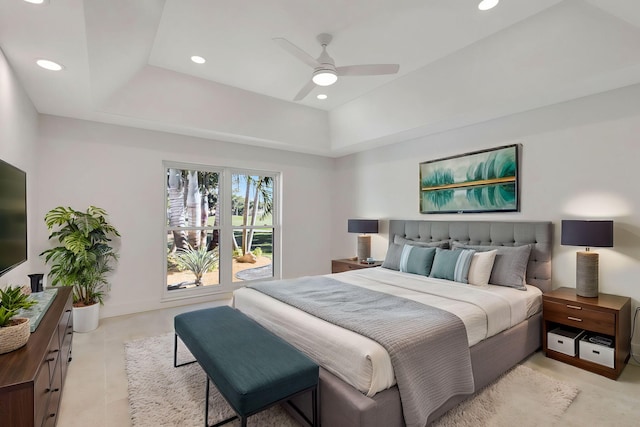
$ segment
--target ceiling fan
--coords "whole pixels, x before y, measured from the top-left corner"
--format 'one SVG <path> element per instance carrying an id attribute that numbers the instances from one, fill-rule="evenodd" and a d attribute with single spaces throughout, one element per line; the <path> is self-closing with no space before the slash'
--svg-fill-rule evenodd
<path id="1" fill-rule="evenodd" d="M 355 65 L 336 67 L 333 59 L 328 54 L 326 50 L 327 45 L 331 42 L 332 38 L 330 34 L 322 33 L 317 36 L 318 41 L 322 47 L 322 52 L 319 57 L 315 59 L 307 53 L 292 43 L 283 38 L 274 38 L 273 40 L 282 48 L 306 64 L 312 67 L 314 71 L 311 79 L 298 93 L 293 100 L 300 101 L 313 90 L 316 85 L 321 86 L 327 86 L 331 85 L 337 81 L 338 76 L 365 76 L 394 74 L 398 72 L 399 68 L 399 64 L 377 64 Z"/>

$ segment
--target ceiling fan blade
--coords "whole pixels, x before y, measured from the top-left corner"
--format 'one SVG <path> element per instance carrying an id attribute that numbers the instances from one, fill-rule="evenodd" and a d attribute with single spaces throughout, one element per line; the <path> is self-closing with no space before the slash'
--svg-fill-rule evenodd
<path id="1" fill-rule="evenodd" d="M 292 55 L 308 65 L 313 68 L 319 67 L 320 65 L 318 61 L 314 58 L 298 47 L 284 38 L 273 38 L 273 41 L 277 43 L 281 47 Z"/>
<path id="2" fill-rule="evenodd" d="M 394 74 L 399 71 L 399 64 L 369 64 L 367 65 L 354 65 L 348 66 L 336 67 L 336 71 L 338 76 L 356 76 L 379 75 L 383 75 Z"/>
<path id="3" fill-rule="evenodd" d="M 299 101 L 306 97 L 316 86 L 316 85 L 311 79 L 298 93 L 294 98 L 293 100 L 295 101 Z"/>

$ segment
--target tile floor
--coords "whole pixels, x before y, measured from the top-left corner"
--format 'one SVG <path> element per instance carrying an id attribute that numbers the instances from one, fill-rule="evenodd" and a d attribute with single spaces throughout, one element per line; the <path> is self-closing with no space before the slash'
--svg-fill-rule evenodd
<path id="1" fill-rule="evenodd" d="M 173 331 L 173 316 L 183 312 L 223 304 L 223 302 L 166 309 L 100 320 L 99 329 L 89 333 L 74 335 L 73 350 L 73 360 L 69 368 L 62 399 L 58 427 L 124 427 L 131 426 L 127 396 L 127 380 L 125 368 L 123 343 L 127 341 L 162 334 Z M 525 361 L 524 365 L 561 380 L 575 384 L 582 391 L 562 418 L 560 426 L 637 426 L 640 419 L 640 366 L 627 365 L 618 381 L 614 381 L 547 358 L 539 351 Z"/>

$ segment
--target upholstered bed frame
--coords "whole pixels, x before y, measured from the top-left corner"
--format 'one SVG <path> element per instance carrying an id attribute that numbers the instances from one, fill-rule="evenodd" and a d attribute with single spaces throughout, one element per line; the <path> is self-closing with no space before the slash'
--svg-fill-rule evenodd
<path id="1" fill-rule="evenodd" d="M 396 235 L 407 239 L 427 242 L 447 240 L 473 245 L 510 246 L 532 245 L 527 271 L 527 283 L 536 286 L 544 292 L 551 290 L 551 253 L 553 244 L 552 223 L 548 222 L 433 221 L 407 220 L 390 220 L 389 225 L 389 243 L 393 242 Z M 329 427 L 400 427 L 404 425 L 398 387 L 390 388 L 370 398 L 325 370 L 320 368 L 320 408 L 322 425 Z M 516 326 L 471 347 L 471 357 L 476 391 L 484 387 L 539 348 L 541 344 L 541 312 Z M 431 415 L 430 423 L 469 396 L 454 396 Z M 301 407 L 309 407 L 308 398 L 302 397 L 295 403 Z"/>

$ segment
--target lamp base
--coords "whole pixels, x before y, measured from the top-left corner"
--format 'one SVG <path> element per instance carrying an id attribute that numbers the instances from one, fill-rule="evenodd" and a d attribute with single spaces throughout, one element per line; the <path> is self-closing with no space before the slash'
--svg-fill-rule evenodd
<path id="1" fill-rule="evenodd" d="M 598 297 L 599 292 L 598 287 L 598 280 L 599 258 L 598 253 L 586 251 L 577 252 L 576 265 L 576 295 L 584 297 Z"/>
<path id="2" fill-rule="evenodd" d="M 358 235 L 357 256 L 359 262 L 365 260 L 371 256 L 371 235 Z"/>

